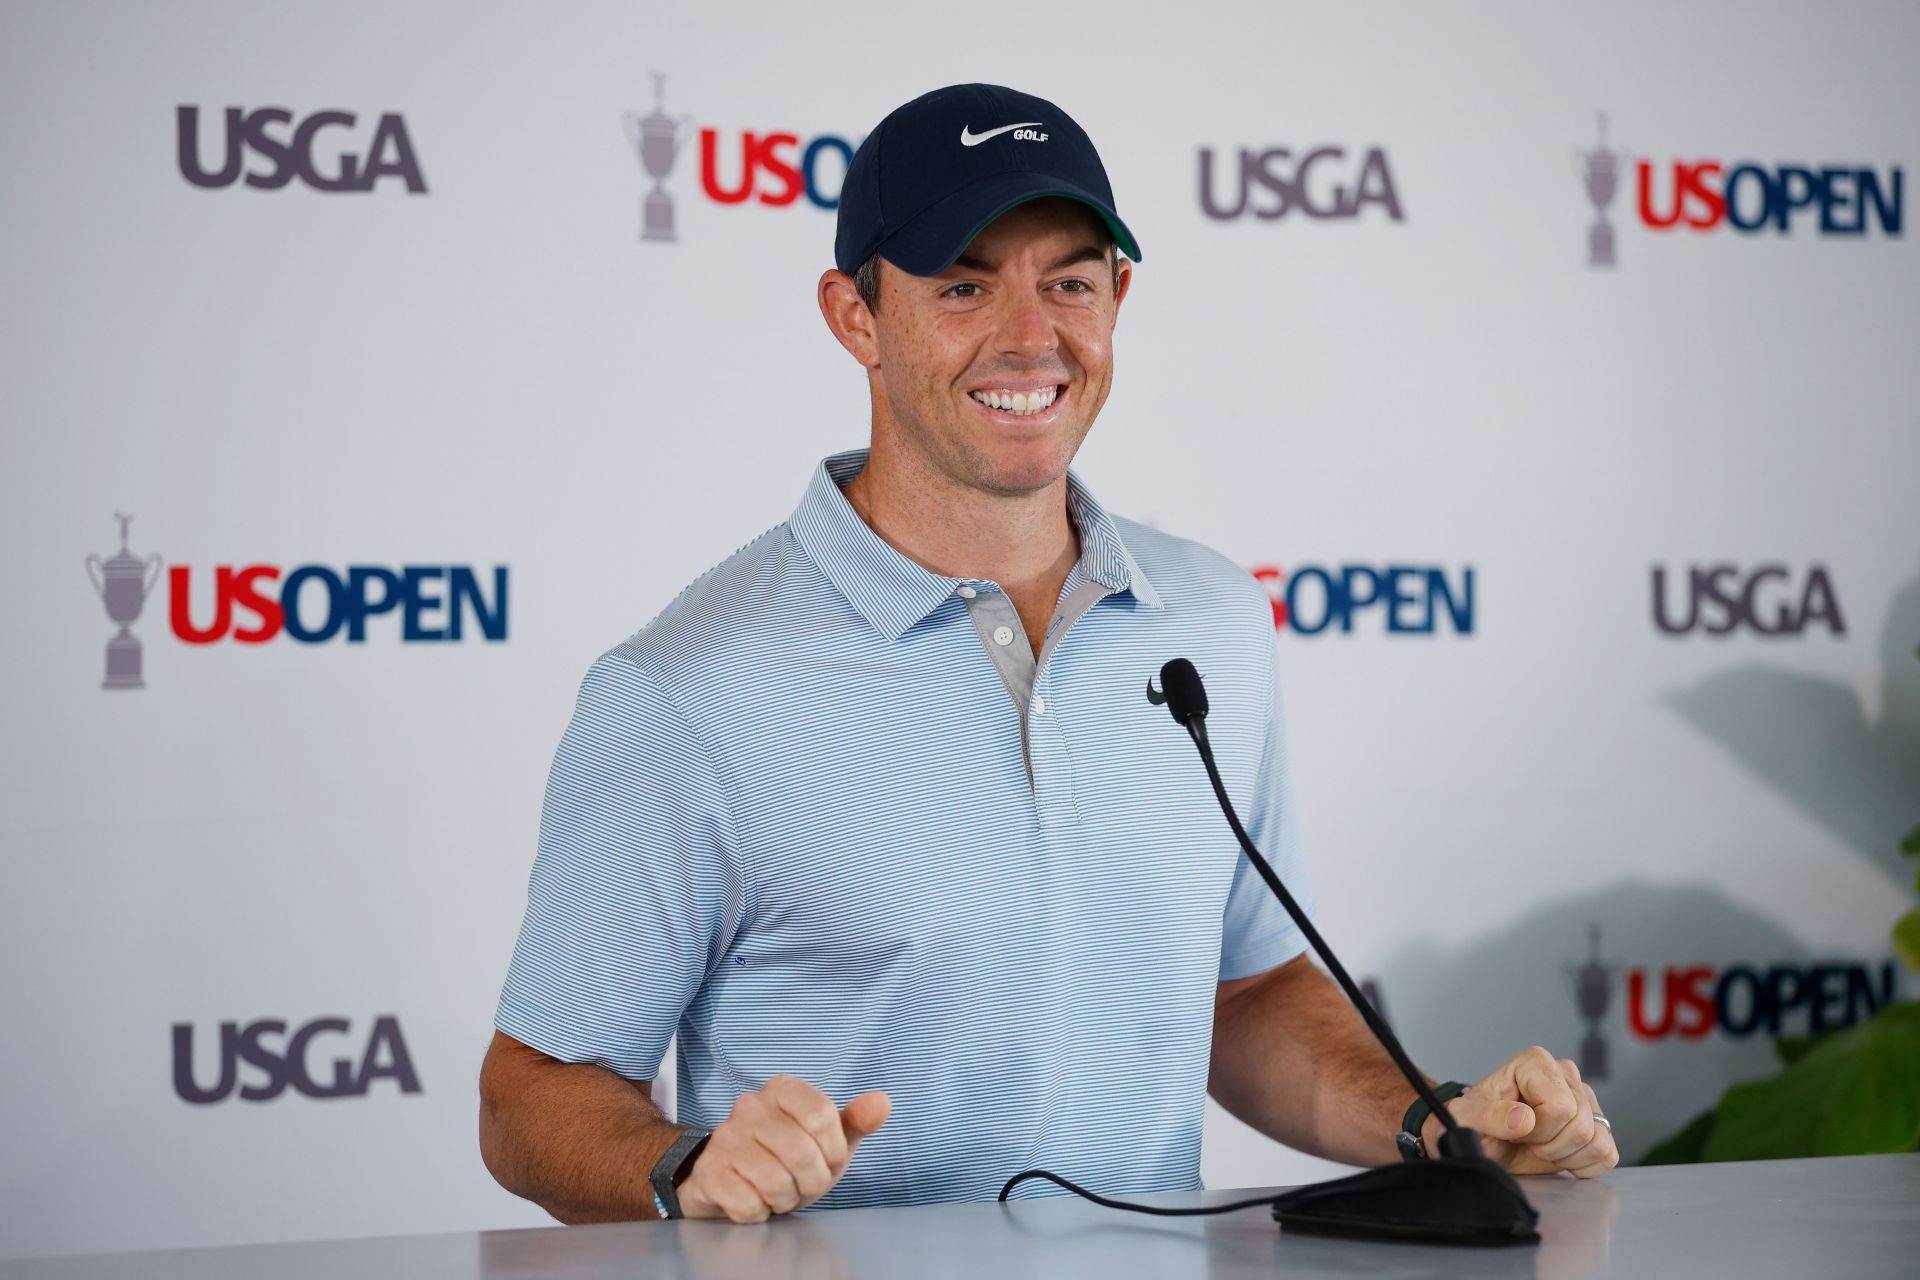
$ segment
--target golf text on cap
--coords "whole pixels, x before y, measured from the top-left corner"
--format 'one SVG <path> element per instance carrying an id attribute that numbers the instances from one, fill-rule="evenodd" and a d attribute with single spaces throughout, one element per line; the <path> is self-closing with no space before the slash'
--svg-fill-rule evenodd
<path id="1" fill-rule="evenodd" d="M 1049 136 L 1045 133 L 1034 132 L 1042 122 L 1032 121 L 1007 125 L 976 134 L 972 133 L 969 126 L 964 126 L 960 137 L 961 145 L 969 147 L 976 146 L 998 135 L 1011 132 L 1016 140 L 1021 140 L 1045 142 Z"/>

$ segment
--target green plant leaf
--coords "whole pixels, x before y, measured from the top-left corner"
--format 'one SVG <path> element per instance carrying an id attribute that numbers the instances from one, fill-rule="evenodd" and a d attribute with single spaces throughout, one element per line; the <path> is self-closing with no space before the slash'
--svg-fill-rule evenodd
<path id="1" fill-rule="evenodd" d="M 1679 1131 L 1654 1146 L 1639 1161 L 1639 1165 L 1654 1165 L 1698 1163 L 1705 1159 L 1705 1149 L 1714 1128 L 1717 1116 L 1717 1108 L 1710 1108 L 1697 1116 Z"/>
<path id="2" fill-rule="evenodd" d="M 1801 1059 L 1822 1039 L 1831 1032 L 1824 1031 L 1816 1034 L 1783 1036 L 1777 1039 L 1774 1045 L 1776 1056 L 1783 1067 L 1789 1067 Z"/>
<path id="3" fill-rule="evenodd" d="M 1897 956 L 1908 969 L 1920 972 L 1920 907 L 1908 910 L 1894 925 L 1892 933 L 1892 944 Z"/>
<path id="4" fill-rule="evenodd" d="M 1901 852 L 1912 855 L 1920 855 L 1920 825 L 1916 827 L 1906 835 L 1900 843 Z"/>
<path id="5" fill-rule="evenodd" d="M 1733 1086 L 1724 1095 L 1702 1158 L 1717 1161 L 1920 1151 L 1920 1002 L 1889 1005 L 1869 1020 L 1823 1038 L 1793 1065 L 1774 1077 Z"/>

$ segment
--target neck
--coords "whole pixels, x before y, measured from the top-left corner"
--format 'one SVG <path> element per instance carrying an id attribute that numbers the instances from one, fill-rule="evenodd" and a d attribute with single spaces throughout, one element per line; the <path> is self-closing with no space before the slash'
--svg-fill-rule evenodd
<path id="1" fill-rule="evenodd" d="M 843 491 L 856 512 L 884 541 L 929 571 L 944 576 L 993 580 L 1016 597 L 1037 591 L 1050 605 L 1079 555 L 1079 541 L 1068 510 L 1065 476 L 1041 490 L 1019 494 L 987 494 L 941 476 L 906 448 L 877 433 L 866 465 Z"/>

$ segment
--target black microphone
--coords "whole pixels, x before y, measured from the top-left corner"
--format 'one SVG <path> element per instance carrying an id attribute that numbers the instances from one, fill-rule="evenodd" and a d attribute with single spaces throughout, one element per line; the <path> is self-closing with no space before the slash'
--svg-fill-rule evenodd
<path id="1" fill-rule="evenodd" d="M 1167 705 L 1173 718 L 1191 731 L 1204 734 L 1204 719 L 1210 709 L 1203 681 L 1191 662 L 1185 659 L 1174 659 L 1164 665 L 1161 674 L 1162 691 L 1155 689 L 1151 679 L 1147 684 L 1147 700 L 1155 705 Z"/>
<path id="2" fill-rule="evenodd" d="M 1477 1132 L 1459 1125 L 1410 1061 L 1394 1033 L 1369 1002 L 1244 829 L 1227 794 L 1204 727 L 1209 705 L 1204 683 L 1191 661 L 1178 657 L 1163 665 L 1158 691 L 1149 680 L 1146 695 L 1154 705 L 1164 705 L 1193 738 L 1221 808 L 1242 850 L 1311 945 L 1415 1092 L 1443 1124 L 1439 1158 L 1382 1167 L 1349 1177 L 1298 1189 L 1274 1201 L 1273 1215 L 1285 1226 L 1309 1232 L 1487 1244 L 1538 1242 L 1537 1215 L 1512 1176 L 1484 1155 Z"/>

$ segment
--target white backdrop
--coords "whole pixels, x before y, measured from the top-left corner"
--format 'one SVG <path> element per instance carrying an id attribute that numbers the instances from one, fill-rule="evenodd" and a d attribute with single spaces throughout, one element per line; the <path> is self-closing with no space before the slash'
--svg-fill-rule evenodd
<path id="1" fill-rule="evenodd" d="M 1473 587 L 1472 629 L 1396 635 L 1376 607 L 1342 631 L 1278 633 L 1299 793 L 1325 926 L 1430 1071 L 1471 1079 L 1523 1044 L 1605 1042 L 1604 1096 L 1631 1157 L 1772 1060 L 1767 1029 L 1658 1035 L 1669 968 L 1745 1025 L 1756 984 L 1791 997 L 1782 1031 L 1861 1016 L 1911 887 L 1893 844 L 1920 816 L 1920 374 L 1911 355 L 1920 308 L 1905 175 L 1920 152 L 1919 15 L 1906 5 L 1092 5 L 972 17 L 836 3 L 785 5 L 10 4 L 0 10 L 1 351 L 0 752 L 0 1019 L 0 1256 L 534 1224 L 545 1215 L 494 1186 L 477 1156 L 475 1076 L 520 914 L 547 765 L 587 662 L 645 622 L 689 580 L 790 512 L 819 456 L 864 441 L 864 385 L 813 309 L 834 220 L 810 202 L 720 204 L 702 189 L 700 130 L 714 130 L 720 185 L 737 185 L 744 132 L 857 141 L 891 106 L 945 82 L 996 79 L 1059 101 L 1094 135 L 1146 256 L 1121 321 L 1116 390 L 1077 465 L 1109 507 L 1212 544 L 1252 569 L 1431 567 Z M 445 570 L 471 570 L 506 637 L 407 641 L 400 609 L 367 618 L 363 640 L 186 643 L 172 627 L 174 574 L 185 569 L 190 624 L 209 625 L 217 566 L 278 568 L 254 581 L 272 599 L 297 566 L 416 573 L 417 631 L 448 626 Z M 1691 566 L 1782 567 L 1756 594 L 1763 624 L 1819 570 L 1838 603 L 1793 635 L 1662 633 L 1651 605 L 1656 566 L 1679 613 Z M 198 107 L 197 167 L 220 170 L 229 109 L 285 108 L 242 159 L 259 176 L 317 112 L 309 172 L 326 184 L 392 114 L 368 191 L 190 183 L 180 163 L 178 108 Z M 194 1089 L 216 1084 L 222 1023 L 260 1027 L 233 1084 L 265 1092 L 291 1031 L 316 1020 L 306 1074 L 352 1084 L 383 1016 L 365 1094 L 187 1102 L 175 1088 L 174 1027 L 190 1027 Z M 1651 228 L 1639 210 L 1638 161 L 1663 217 L 1679 163 L 1761 168 L 1741 181 L 1751 222 L 1763 183 L 1807 201 L 1781 230 Z M 1284 183 L 1317 146 L 1305 198 L 1324 207 L 1375 148 L 1396 200 L 1364 200 L 1350 217 L 1211 218 L 1199 199 L 1200 151 L 1213 152 L 1214 204 L 1232 203 L 1243 150 Z M 132 626 L 145 688 L 101 688 L 112 622 L 82 563 L 121 550 L 116 511 L 132 515 L 127 550 L 162 567 Z M 1204 1165 L 1214 1186 L 1299 1181 L 1321 1169 L 1212 1113 Z M 685 141 L 663 182 L 677 239 L 640 239 L 649 178 L 622 121 L 657 109 Z M 1608 210 L 1618 264 L 1593 267 L 1584 155 L 1601 147 L 1598 111 L 1625 168 Z M 1571 977 L 1596 927 L 1602 1009 L 1584 1020 Z M 308 575 L 301 617 L 316 624 L 327 579 Z M 1631 973 L 1651 991 L 1629 1022 Z"/>

